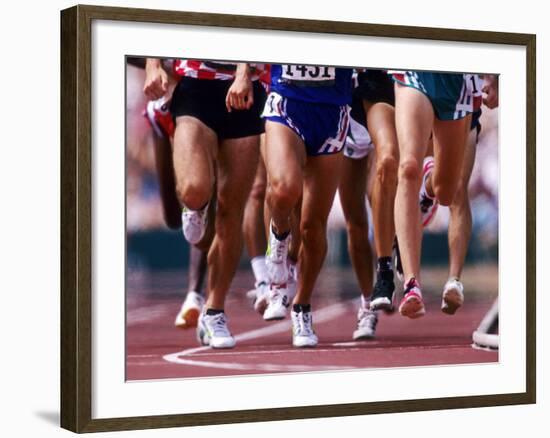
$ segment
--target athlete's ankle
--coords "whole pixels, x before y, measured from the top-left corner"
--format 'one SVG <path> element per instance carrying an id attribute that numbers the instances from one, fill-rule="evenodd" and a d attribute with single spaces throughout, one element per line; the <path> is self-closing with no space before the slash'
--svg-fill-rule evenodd
<path id="1" fill-rule="evenodd" d="M 392 271 L 392 260 L 391 256 L 385 256 L 383 257 L 379 257 L 377 261 L 377 271 L 379 272 L 383 272 Z"/>
<path id="2" fill-rule="evenodd" d="M 293 311 L 297 313 L 304 312 L 310 312 L 311 310 L 311 304 L 293 304 L 292 309 Z"/>
<path id="3" fill-rule="evenodd" d="M 405 291 L 412 288 L 415 287 L 420 287 L 420 283 L 419 282 L 415 276 L 411 276 L 407 281 L 405 281 L 403 285 Z"/>
<path id="4" fill-rule="evenodd" d="M 290 229 L 288 229 L 285 231 L 280 231 L 282 230 L 276 228 L 274 224 L 272 222 L 271 227 L 271 229 L 273 234 L 277 240 L 282 241 L 286 239 L 290 233 Z"/>

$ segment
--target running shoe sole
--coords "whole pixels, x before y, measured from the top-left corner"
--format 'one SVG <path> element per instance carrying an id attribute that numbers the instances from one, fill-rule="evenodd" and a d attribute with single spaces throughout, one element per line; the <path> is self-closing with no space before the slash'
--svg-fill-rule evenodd
<path id="1" fill-rule="evenodd" d="M 370 306 L 369 307 L 371 311 L 383 310 L 384 311 L 390 313 L 394 312 L 395 309 L 393 303 L 393 296 L 391 300 L 386 297 L 382 297 L 374 299 L 370 302 Z"/>
<path id="2" fill-rule="evenodd" d="M 445 313 L 450 315 L 454 315 L 457 310 L 462 306 L 463 302 L 463 296 L 454 288 L 448 288 L 443 294 L 441 311 Z"/>
<path id="3" fill-rule="evenodd" d="M 312 341 L 314 340 L 307 339 L 303 340 L 299 340 L 295 339 L 293 339 L 293 346 L 297 348 L 313 348 L 317 346 L 318 342 L 318 340 Z"/>
<path id="4" fill-rule="evenodd" d="M 399 307 L 399 313 L 403 316 L 405 316 L 411 319 L 421 318 L 425 313 L 425 307 L 421 297 L 413 293 L 403 298 Z"/>
<path id="5" fill-rule="evenodd" d="M 225 338 L 222 340 L 218 340 L 211 338 L 210 340 L 210 344 L 211 348 L 216 349 L 229 349 L 235 347 L 236 343 L 234 338 Z"/>
<path id="6" fill-rule="evenodd" d="M 269 315 L 271 314 L 266 315 L 267 311 L 267 309 L 266 309 L 263 314 L 263 319 L 266 321 L 275 321 L 284 320 L 286 317 L 286 312 L 283 314 L 277 314 Z"/>
<path id="7" fill-rule="evenodd" d="M 366 340 L 370 340 L 375 338 L 375 334 L 373 333 L 368 333 L 370 334 L 365 333 L 361 334 L 357 334 L 357 331 L 355 331 L 353 335 L 353 340 L 355 341 Z"/>
<path id="8" fill-rule="evenodd" d="M 198 321 L 200 314 L 200 309 L 194 308 L 190 308 L 185 311 L 181 317 L 179 315 L 174 324 L 177 328 L 184 329 L 194 328 L 197 327 Z"/>

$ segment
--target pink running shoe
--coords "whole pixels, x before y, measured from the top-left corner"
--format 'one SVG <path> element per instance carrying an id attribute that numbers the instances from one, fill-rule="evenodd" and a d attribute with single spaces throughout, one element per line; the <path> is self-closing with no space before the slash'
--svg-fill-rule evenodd
<path id="1" fill-rule="evenodd" d="M 420 286 L 414 277 L 406 283 L 403 297 L 399 306 L 399 312 L 400 314 L 409 318 L 414 319 L 421 317 L 425 314 L 425 308 L 422 297 Z"/>

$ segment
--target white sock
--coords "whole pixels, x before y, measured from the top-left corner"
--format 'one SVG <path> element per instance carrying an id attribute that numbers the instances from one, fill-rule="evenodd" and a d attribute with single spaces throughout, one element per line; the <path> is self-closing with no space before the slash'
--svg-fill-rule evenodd
<path id="1" fill-rule="evenodd" d="M 268 275 L 265 260 L 265 256 L 258 256 L 251 259 L 251 264 L 255 279 L 256 284 L 264 283 L 268 283 Z"/>

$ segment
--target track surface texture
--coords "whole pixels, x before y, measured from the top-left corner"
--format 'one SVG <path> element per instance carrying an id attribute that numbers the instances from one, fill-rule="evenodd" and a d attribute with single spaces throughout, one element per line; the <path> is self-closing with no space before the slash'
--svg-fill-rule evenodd
<path id="1" fill-rule="evenodd" d="M 250 271 L 244 269 L 238 272 L 228 296 L 226 307 L 230 328 L 237 340 L 237 346 L 231 350 L 213 350 L 208 347 L 201 347 L 196 340 L 195 330 L 183 330 L 175 328 L 173 323 L 185 294 L 186 272 L 129 272 L 127 281 L 126 370 L 127 380 L 204 377 L 289 372 L 303 372 L 367 368 L 424 366 L 498 362 L 498 352 L 471 348 L 472 334 L 496 297 L 498 290 L 498 271 L 495 265 L 467 266 L 463 276 L 465 291 L 465 304 L 453 317 L 440 312 L 441 289 L 446 279 L 446 271 L 440 267 L 423 270 L 423 289 L 427 315 L 417 320 L 411 320 L 396 313 L 389 315 L 380 313 L 376 339 L 354 342 L 351 337 L 355 327 L 359 292 L 353 272 L 349 269 L 324 268 L 318 280 L 312 305 L 314 327 L 319 338 L 319 346 L 314 349 L 296 349 L 292 347 L 289 316 L 285 321 L 266 322 L 254 311 L 246 293 L 254 282 Z"/>

